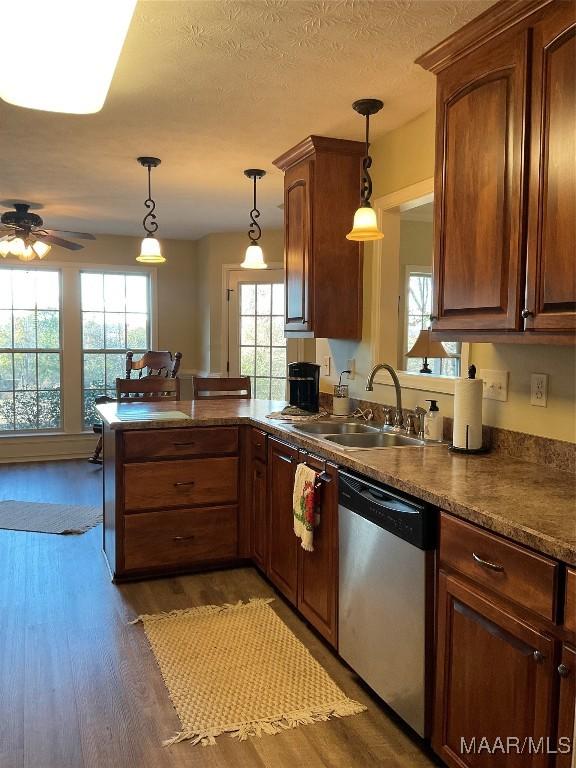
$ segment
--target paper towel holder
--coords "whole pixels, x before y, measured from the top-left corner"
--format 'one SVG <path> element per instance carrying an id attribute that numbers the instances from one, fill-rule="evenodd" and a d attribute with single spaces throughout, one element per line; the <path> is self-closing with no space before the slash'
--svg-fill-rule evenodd
<path id="1" fill-rule="evenodd" d="M 484 445 L 479 448 L 473 449 L 465 447 L 466 448 L 457 447 L 452 444 L 447 448 L 451 452 L 461 454 L 484 454 L 490 452 L 490 447 Z M 475 379 L 476 375 L 476 367 L 472 364 L 468 370 L 468 378 Z M 466 445 L 468 445 L 468 437 L 469 425 L 466 425 Z"/>

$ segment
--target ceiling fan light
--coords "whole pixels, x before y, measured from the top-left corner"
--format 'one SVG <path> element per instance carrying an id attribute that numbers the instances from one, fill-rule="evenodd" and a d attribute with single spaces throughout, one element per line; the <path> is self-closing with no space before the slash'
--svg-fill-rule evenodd
<path id="1" fill-rule="evenodd" d="M 26 25 L 25 56 L 22 55 L 22 36 L 18 34 L 3 35 L 2 51 L 6 61 L 18 62 L 17 70 L 6 65 L 0 72 L 0 99 L 17 106 L 60 113 L 87 114 L 98 112 L 104 104 L 136 4 L 136 0 L 100 0 L 96 2 L 80 2 L 76 0 L 45 0 L 33 3 L 31 13 L 34 22 Z M 22 27 L 22 5 L 16 2 L 3 4 L 2 19 L 4 28 L 14 30 Z M 50 46 L 50 56 L 45 55 L 47 40 Z"/>
<path id="2" fill-rule="evenodd" d="M 19 257 L 25 252 L 27 246 L 22 238 L 18 237 L 15 237 L 9 241 L 9 249 L 8 254 Z"/>
<path id="3" fill-rule="evenodd" d="M 242 268 L 258 270 L 259 269 L 267 269 L 267 264 L 265 263 L 262 248 L 256 244 L 252 244 L 247 247 L 244 260 L 241 265 Z"/>
<path id="4" fill-rule="evenodd" d="M 385 236 L 379 229 L 375 210 L 369 206 L 362 206 L 354 213 L 353 228 L 346 236 L 348 240 L 361 242 L 379 240 Z"/>
<path id="5" fill-rule="evenodd" d="M 19 260 L 26 262 L 34 260 L 36 258 L 36 254 L 33 249 L 31 245 L 25 245 L 23 250 L 17 254 Z"/>
<path id="6" fill-rule="evenodd" d="M 162 255 L 159 241 L 155 238 L 147 235 L 142 241 L 140 255 L 135 259 L 139 262 L 148 264 L 163 263 L 167 260 Z"/>
<path id="7" fill-rule="evenodd" d="M 3 237 L 5 238 L 0 239 L 0 256 L 5 258 L 10 252 L 11 247 L 10 245 L 10 241 L 7 237 Z"/>
<path id="8" fill-rule="evenodd" d="M 38 240 L 32 245 L 32 249 L 36 255 L 39 259 L 43 259 L 48 253 L 51 249 L 50 245 L 39 240 Z"/>

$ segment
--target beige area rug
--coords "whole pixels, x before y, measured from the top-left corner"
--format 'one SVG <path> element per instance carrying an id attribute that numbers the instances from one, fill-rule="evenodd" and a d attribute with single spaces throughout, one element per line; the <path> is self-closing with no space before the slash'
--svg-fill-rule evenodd
<path id="1" fill-rule="evenodd" d="M 4 529 L 57 534 L 80 534 L 87 531 L 102 521 L 102 512 L 100 507 L 10 500 L 0 501 L 0 529 Z"/>
<path id="2" fill-rule="evenodd" d="M 169 745 L 189 738 L 193 744 L 214 745 L 216 737 L 225 733 L 242 741 L 251 736 L 279 733 L 298 726 L 359 713 L 365 710 L 365 706 L 348 698 L 270 607 L 271 598 L 224 606 L 205 606 L 163 614 L 139 616 L 132 624 L 141 620 L 183 729 L 163 745 Z"/>

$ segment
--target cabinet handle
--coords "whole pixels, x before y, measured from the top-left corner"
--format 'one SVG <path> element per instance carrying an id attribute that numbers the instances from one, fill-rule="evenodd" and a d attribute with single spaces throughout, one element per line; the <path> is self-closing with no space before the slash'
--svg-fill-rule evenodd
<path id="1" fill-rule="evenodd" d="M 485 560 L 477 555 L 477 554 L 473 552 L 472 557 L 476 563 L 487 569 L 492 570 L 498 572 L 504 572 L 504 566 Z"/>
<path id="2" fill-rule="evenodd" d="M 195 535 L 190 535 L 188 536 L 177 536 L 173 537 L 173 541 L 178 542 L 183 542 L 193 540 L 195 537 Z"/>
<path id="3" fill-rule="evenodd" d="M 277 453 L 277 457 L 283 461 L 291 464 L 293 460 L 292 457 Z"/>
<path id="4" fill-rule="evenodd" d="M 174 487 L 189 486 L 193 486 L 196 482 L 192 480 L 189 481 L 180 481 L 173 483 Z"/>
<path id="5" fill-rule="evenodd" d="M 545 657 L 543 653 L 538 650 L 534 650 L 533 655 L 534 660 L 538 663 L 542 663 L 543 662 Z"/>
<path id="6" fill-rule="evenodd" d="M 177 442 L 173 443 L 174 447 L 186 447 L 193 446 L 196 444 L 193 440 L 188 442 Z"/>
<path id="7" fill-rule="evenodd" d="M 557 670 L 559 675 L 563 678 L 567 678 L 570 674 L 570 670 L 565 664 L 561 663 L 558 667 Z"/>
<path id="8" fill-rule="evenodd" d="M 521 313 L 522 318 L 525 319 L 526 319 L 533 316 L 533 312 L 526 308 L 524 308 Z"/>

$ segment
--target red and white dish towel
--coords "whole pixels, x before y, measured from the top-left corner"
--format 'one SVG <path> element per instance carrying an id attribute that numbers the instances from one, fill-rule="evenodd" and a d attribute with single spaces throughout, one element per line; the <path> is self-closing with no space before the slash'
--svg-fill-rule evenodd
<path id="1" fill-rule="evenodd" d="M 299 463 L 296 469 L 293 494 L 294 533 L 301 541 L 301 546 L 305 551 L 313 552 L 313 537 L 314 527 L 319 523 L 319 517 L 316 511 L 316 485 L 317 473 L 305 463 Z"/>

